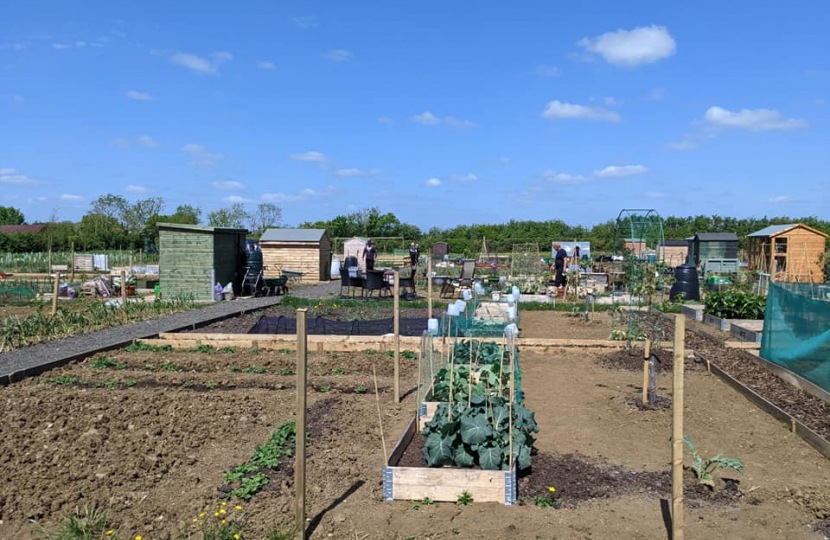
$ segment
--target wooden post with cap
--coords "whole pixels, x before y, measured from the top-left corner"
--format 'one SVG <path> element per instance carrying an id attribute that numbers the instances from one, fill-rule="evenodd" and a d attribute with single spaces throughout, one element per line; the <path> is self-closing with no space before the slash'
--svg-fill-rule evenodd
<path id="1" fill-rule="evenodd" d="M 673 374 L 673 421 L 672 456 L 672 540 L 683 540 L 684 535 L 683 490 L 683 418 L 684 396 L 685 320 L 684 315 L 676 315 L 674 329 Z"/>
<path id="2" fill-rule="evenodd" d="M 297 406 L 295 428 L 295 464 L 296 520 L 295 540 L 305 540 L 305 498 L 306 478 L 305 469 L 306 465 L 305 436 L 306 429 L 307 379 L 307 335 L 306 322 L 307 308 L 299 308 L 296 313 L 297 347 Z"/>
<path id="3" fill-rule="evenodd" d="M 393 324 L 394 340 L 394 403 L 400 403 L 400 278 L 400 274 L 398 270 L 394 270 L 393 276 L 394 280 L 393 288 L 394 302 Z"/>

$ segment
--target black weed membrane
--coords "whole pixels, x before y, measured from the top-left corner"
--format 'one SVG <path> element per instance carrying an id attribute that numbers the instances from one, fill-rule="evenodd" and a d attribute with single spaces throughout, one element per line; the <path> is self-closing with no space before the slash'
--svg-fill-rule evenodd
<path id="1" fill-rule="evenodd" d="M 393 318 L 365 320 L 341 321 L 319 317 L 306 319 L 307 333 L 311 335 L 342 335 L 365 336 L 378 336 L 393 333 Z M 296 334 L 296 319 L 282 316 L 276 317 L 263 316 L 258 321 L 247 333 L 252 334 Z M 427 330 L 428 318 L 400 318 L 400 336 L 421 336 Z"/>

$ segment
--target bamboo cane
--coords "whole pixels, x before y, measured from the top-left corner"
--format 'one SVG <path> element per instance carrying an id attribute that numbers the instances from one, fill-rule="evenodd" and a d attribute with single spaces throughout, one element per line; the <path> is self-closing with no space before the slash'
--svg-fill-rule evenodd
<path id="1" fill-rule="evenodd" d="M 422 368 L 423 350 L 426 344 L 426 338 L 422 338 L 422 345 L 420 348 L 418 356 L 418 381 L 416 389 L 416 401 L 415 399 L 416 413 L 415 417 L 417 420 L 420 416 L 421 391 L 422 379 Z"/>
<path id="2" fill-rule="evenodd" d="M 470 349 L 469 361 L 468 374 L 468 407 L 472 406 L 471 405 L 472 383 L 473 379 L 473 339 L 471 338 L 469 339 Z"/>
<path id="3" fill-rule="evenodd" d="M 650 341 L 647 337 L 644 344 L 644 351 L 643 374 L 642 402 L 645 405 L 647 402 L 648 397 L 647 393 L 649 378 L 649 368 L 650 346 Z"/>
<path id="4" fill-rule="evenodd" d="M 684 534 L 683 491 L 683 423 L 684 389 L 685 327 L 685 318 L 681 315 L 676 315 L 675 320 L 674 336 L 673 381 L 673 424 L 672 471 L 672 540 L 683 540 Z"/>
<path id="5" fill-rule="evenodd" d="M 305 446 L 306 419 L 307 411 L 307 349 L 306 308 L 299 308 L 297 312 L 297 416 L 295 427 L 295 482 L 296 504 L 296 539 L 305 540 L 306 453 Z M 124 275 L 123 269 L 120 274 Z"/>
<path id="6" fill-rule="evenodd" d="M 514 395 L 515 379 L 515 359 L 511 358 L 510 380 L 509 405 L 509 470 L 512 471 L 513 463 L 513 439 L 512 435 L 513 429 L 513 420 L 512 416 Z"/>
<path id="7" fill-rule="evenodd" d="M 449 362 L 450 368 L 449 388 L 448 411 L 448 421 L 452 421 L 453 388 L 454 366 L 454 358 L 455 356 L 454 351 L 455 347 L 451 348 Z"/>
<path id="8" fill-rule="evenodd" d="M 376 405 L 378 416 L 380 433 L 381 437 L 383 453 L 384 457 L 384 462 L 385 466 L 389 466 L 388 457 L 385 441 L 384 432 L 382 424 L 382 419 L 380 405 L 375 363 L 373 361 L 373 378 L 375 391 L 376 401 Z"/>

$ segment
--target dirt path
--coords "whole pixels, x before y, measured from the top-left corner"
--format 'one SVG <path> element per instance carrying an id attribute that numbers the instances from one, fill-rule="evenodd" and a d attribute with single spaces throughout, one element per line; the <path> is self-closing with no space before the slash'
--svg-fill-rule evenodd
<path id="1" fill-rule="evenodd" d="M 586 323 L 583 313 L 573 313 L 549 311 L 519 311 L 521 337 L 534 338 L 569 338 L 592 339 L 609 339 L 611 334 L 612 326 L 610 315 L 606 312 L 596 312 L 591 315 L 591 320 Z"/>

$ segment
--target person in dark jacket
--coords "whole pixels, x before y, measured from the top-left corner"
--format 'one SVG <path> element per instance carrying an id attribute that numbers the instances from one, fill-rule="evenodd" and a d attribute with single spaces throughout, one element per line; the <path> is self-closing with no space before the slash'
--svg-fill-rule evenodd
<path id="1" fill-rule="evenodd" d="M 411 243 L 409 250 L 410 262 L 413 269 L 416 267 L 420 256 L 418 245 L 415 243 Z"/>
<path id="2" fill-rule="evenodd" d="M 370 239 L 365 246 L 362 254 L 365 261 L 366 270 L 370 271 L 374 269 L 374 264 L 377 254 L 376 249 L 373 242 Z"/>
<path id="3" fill-rule="evenodd" d="M 555 273 L 555 280 L 554 284 L 557 288 L 566 285 L 567 281 L 565 270 L 568 258 L 567 253 L 561 246 L 559 243 L 554 243 L 553 247 L 555 251 L 554 263 L 552 269 Z"/>

